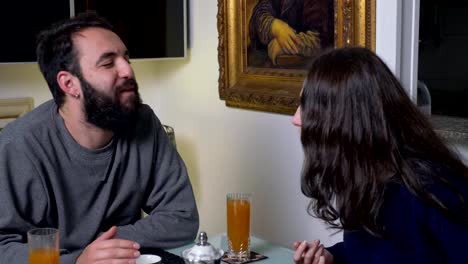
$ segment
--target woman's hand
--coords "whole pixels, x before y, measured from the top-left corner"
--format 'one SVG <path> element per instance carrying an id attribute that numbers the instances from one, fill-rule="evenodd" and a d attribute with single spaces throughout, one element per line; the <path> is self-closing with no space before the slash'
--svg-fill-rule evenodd
<path id="1" fill-rule="evenodd" d="M 296 264 L 329 264 L 333 263 L 333 257 L 324 247 L 319 240 L 315 240 L 309 243 L 306 241 L 300 242 L 296 242 L 292 245 L 296 250 L 293 257 Z"/>
<path id="2" fill-rule="evenodd" d="M 301 40 L 296 36 L 295 30 L 290 27 L 287 23 L 279 19 L 274 19 L 271 25 L 271 33 L 273 37 L 277 40 L 278 44 L 281 49 L 285 54 L 289 54 L 291 55 L 299 53 L 300 48 L 303 44 Z"/>
<path id="3" fill-rule="evenodd" d="M 272 40 L 271 40 L 268 46 L 268 55 L 273 65 L 277 65 L 276 60 L 277 56 L 285 54 L 280 47 L 276 38 Z"/>

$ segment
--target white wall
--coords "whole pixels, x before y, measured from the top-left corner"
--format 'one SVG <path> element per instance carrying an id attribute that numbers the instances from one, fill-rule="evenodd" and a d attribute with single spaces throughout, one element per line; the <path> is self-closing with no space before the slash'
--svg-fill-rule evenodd
<path id="1" fill-rule="evenodd" d="M 218 96 L 218 73 L 217 50 L 218 38 L 216 24 L 217 0 L 190 0 L 190 49 L 188 59 L 168 61 L 137 61 L 133 62 L 144 101 L 153 107 L 162 122 L 174 126 L 178 148 L 187 165 L 195 191 L 201 218 L 201 229 L 207 231 L 209 235 L 225 231 L 225 194 L 229 192 L 252 192 L 253 196 L 252 233 L 282 245 L 290 246 L 292 241 L 319 238 L 328 246 L 341 239 L 341 234 L 330 236 L 333 231 L 327 230 L 321 222 L 313 218 L 306 213 L 307 200 L 301 195 L 299 178 L 302 160 L 302 150 L 300 145 L 298 129 L 292 126 L 290 116 L 231 108 L 227 108 Z M 37 105 L 50 98 L 50 94 L 35 64 L 20 64 L 16 65 L 0 65 L 0 97 L 32 96 Z M 394 71 L 398 68 L 398 26 L 397 17 L 398 7 L 388 0 L 377 0 L 377 53 L 383 57 Z"/>
<path id="2" fill-rule="evenodd" d="M 399 77 L 400 73 L 401 51 L 401 29 L 402 5 L 401 0 L 376 0 L 376 53 L 382 58 L 397 77 Z M 413 1 L 415 0 L 408 0 Z"/>

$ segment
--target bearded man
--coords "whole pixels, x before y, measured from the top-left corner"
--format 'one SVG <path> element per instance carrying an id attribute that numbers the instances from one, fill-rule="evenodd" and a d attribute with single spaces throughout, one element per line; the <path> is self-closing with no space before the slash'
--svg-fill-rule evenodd
<path id="1" fill-rule="evenodd" d="M 9 124 L 0 135 L 0 263 L 28 263 L 27 231 L 34 228 L 47 227 L 58 228 L 60 235 L 60 263 L 133 263 L 140 253 L 140 248 L 171 248 L 191 242 L 195 238 L 199 223 L 197 209 L 192 189 L 184 163 L 166 134 L 160 122 L 150 107 L 142 103 L 126 47 L 107 22 L 93 13 L 81 14 L 53 26 L 39 35 L 37 50 L 38 64 L 55 99 L 44 103 L 22 117 Z M 142 210 L 149 215 L 144 218 L 139 217 Z"/>

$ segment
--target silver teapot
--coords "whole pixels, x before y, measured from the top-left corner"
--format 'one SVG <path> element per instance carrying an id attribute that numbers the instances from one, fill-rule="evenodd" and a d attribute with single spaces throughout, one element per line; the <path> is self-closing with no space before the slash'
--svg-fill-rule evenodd
<path id="1" fill-rule="evenodd" d="M 221 264 L 221 259 L 224 253 L 223 249 L 218 249 L 211 245 L 208 241 L 208 237 L 206 232 L 201 231 L 198 236 L 198 241 L 196 245 L 191 248 L 187 249 L 182 252 L 182 255 L 186 264 Z"/>

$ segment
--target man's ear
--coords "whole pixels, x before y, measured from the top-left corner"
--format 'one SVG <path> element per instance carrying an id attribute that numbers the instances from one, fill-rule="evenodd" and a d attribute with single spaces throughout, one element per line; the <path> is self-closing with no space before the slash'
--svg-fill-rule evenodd
<path id="1" fill-rule="evenodd" d="M 80 97 L 80 92 L 81 92 L 79 79 L 68 71 L 60 71 L 57 75 L 57 83 L 64 93 L 70 95 L 71 97 L 78 98 Z"/>

